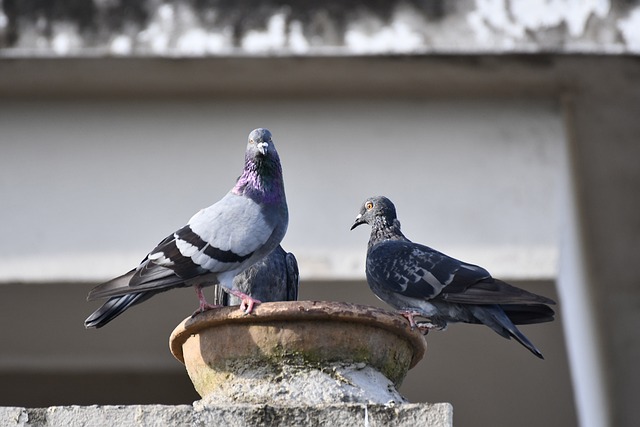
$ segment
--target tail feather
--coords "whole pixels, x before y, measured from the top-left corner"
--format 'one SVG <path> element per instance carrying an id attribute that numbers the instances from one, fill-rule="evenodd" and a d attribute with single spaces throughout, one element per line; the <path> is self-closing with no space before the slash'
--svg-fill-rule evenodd
<path id="1" fill-rule="evenodd" d="M 128 288 L 130 280 L 137 271 L 133 269 L 128 272 L 109 281 L 98 285 L 91 290 L 88 295 L 86 300 L 90 301 L 104 297 L 108 296 L 112 293 L 118 290 Z"/>
<path id="2" fill-rule="evenodd" d="M 508 304 L 500 306 L 510 320 L 516 325 L 525 324 L 530 324 L 548 322 L 554 320 L 555 313 L 549 306 L 542 304 Z"/>
<path id="3" fill-rule="evenodd" d="M 516 339 L 519 343 L 528 349 L 533 354 L 541 359 L 545 359 L 542 354 L 525 335 L 521 333 L 500 306 L 496 305 L 489 305 L 483 306 L 477 305 L 470 307 L 472 313 L 477 319 L 500 335 L 508 339 L 512 337 Z"/>
<path id="4" fill-rule="evenodd" d="M 555 301 L 549 298 L 529 292 L 494 278 L 490 278 L 475 283 L 462 289 L 458 288 L 453 288 L 449 284 L 441 294 L 441 298 L 449 302 L 455 303 L 470 304 L 542 304 L 554 305 Z"/>
<path id="5" fill-rule="evenodd" d="M 146 292 L 150 292 L 155 293 L 165 291 L 173 288 L 186 286 L 185 280 L 174 273 L 171 269 L 160 266 L 152 266 L 145 269 L 145 280 L 136 282 L 138 278 L 139 269 L 134 269 L 125 274 L 97 286 L 90 291 L 87 300 L 91 301 L 99 298 L 116 297 L 128 294 L 134 294 Z M 151 275 L 148 271 L 152 271 Z M 132 285 L 132 278 L 134 283 Z"/>
<path id="6" fill-rule="evenodd" d="M 85 328 L 99 328 L 104 326 L 132 306 L 141 303 L 156 294 L 153 292 L 139 292 L 141 293 L 129 294 L 110 298 L 99 308 L 88 317 L 84 322 Z"/>

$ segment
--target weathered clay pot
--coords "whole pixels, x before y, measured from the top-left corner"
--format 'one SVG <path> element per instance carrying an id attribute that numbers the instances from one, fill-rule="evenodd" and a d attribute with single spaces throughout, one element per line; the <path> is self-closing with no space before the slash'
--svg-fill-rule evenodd
<path id="1" fill-rule="evenodd" d="M 170 339 L 171 352 L 180 361 L 184 363 L 195 388 L 201 396 L 221 401 L 249 403 L 272 403 L 278 399 L 308 403 L 335 403 L 335 400 L 380 403 L 405 400 L 394 389 L 400 385 L 408 370 L 417 364 L 426 351 L 426 341 L 418 331 L 412 331 L 404 317 L 377 308 L 338 302 L 294 301 L 259 304 L 250 315 L 245 315 L 237 306 L 215 309 L 184 320 L 173 332 Z M 387 393 L 380 394 L 383 388 Z"/>

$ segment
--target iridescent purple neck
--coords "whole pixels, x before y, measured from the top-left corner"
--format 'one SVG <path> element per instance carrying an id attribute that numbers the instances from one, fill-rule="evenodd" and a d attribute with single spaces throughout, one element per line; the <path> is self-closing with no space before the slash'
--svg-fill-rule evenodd
<path id="1" fill-rule="evenodd" d="M 284 189 L 281 168 L 278 161 L 266 159 L 259 161 L 253 158 L 249 158 L 245 160 L 245 167 L 242 174 L 231 191 L 235 194 L 251 198 L 257 203 L 268 204 L 281 202 L 284 197 Z"/>

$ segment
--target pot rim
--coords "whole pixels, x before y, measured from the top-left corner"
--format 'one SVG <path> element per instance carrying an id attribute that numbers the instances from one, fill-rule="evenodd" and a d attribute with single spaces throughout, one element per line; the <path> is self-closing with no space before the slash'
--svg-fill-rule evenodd
<path id="1" fill-rule="evenodd" d="M 408 341 L 413 349 L 413 354 L 409 369 L 413 368 L 423 357 L 426 351 L 427 345 L 425 338 L 418 330 L 411 330 L 409 323 L 403 316 L 375 307 L 351 303 L 327 301 L 288 301 L 264 303 L 256 306 L 251 314 L 245 315 L 237 306 L 223 307 L 206 311 L 195 316 L 186 318 L 175 328 L 170 337 L 169 344 L 171 352 L 176 359 L 184 364 L 183 345 L 190 337 L 205 329 L 230 323 L 239 324 L 257 324 L 278 321 L 302 321 L 317 320 L 366 324 L 392 332 Z"/>

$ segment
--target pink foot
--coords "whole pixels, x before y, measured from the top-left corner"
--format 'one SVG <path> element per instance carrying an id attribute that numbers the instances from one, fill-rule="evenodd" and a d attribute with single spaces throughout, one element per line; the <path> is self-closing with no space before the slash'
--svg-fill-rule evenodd
<path id="1" fill-rule="evenodd" d="M 430 330 L 434 329 L 442 331 L 447 329 L 447 324 L 435 324 L 430 321 L 418 321 L 420 322 L 416 322 L 416 326 L 420 332 L 424 335 L 427 335 Z"/>
<path id="2" fill-rule="evenodd" d="M 444 330 L 446 329 L 447 325 L 446 323 L 434 324 L 430 318 L 428 321 L 423 321 L 415 322 L 414 316 L 422 317 L 425 318 L 424 314 L 416 310 L 399 310 L 396 312 L 406 318 L 409 322 L 412 331 L 413 330 L 418 329 L 423 335 L 427 335 L 431 329 Z"/>
<path id="3" fill-rule="evenodd" d="M 246 314 L 250 314 L 252 312 L 255 305 L 261 304 L 261 301 L 255 299 L 248 295 L 234 289 L 224 289 L 229 293 L 241 299 L 242 301 L 240 305 L 240 309 Z"/>
<path id="4" fill-rule="evenodd" d="M 414 318 L 414 316 L 418 316 L 420 314 L 416 311 L 408 310 L 402 310 L 398 311 L 398 315 L 399 314 L 406 318 L 409 322 L 410 326 L 412 330 L 416 328 L 416 324 Z"/>
<path id="5" fill-rule="evenodd" d="M 193 318 L 196 315 L 212 309 L 221 307 L 221 306 L 208 303 L 204 295 L 203 290 L 201 285 L 196 285 L 195 288 L 199 301 L 199 309 L 195 311 L 192 315 Z"/>
<path id="6" fill-rule="evenodd" d="M 252 298 L 248 296 L 245 296 L 247 297 L 242 299 L 242 303 L 240 306 L 241 309 L 244 310 L 245 314 L 249 314 L 252 312 L 255 305 L 261 304 L 261 301 Z"/>

